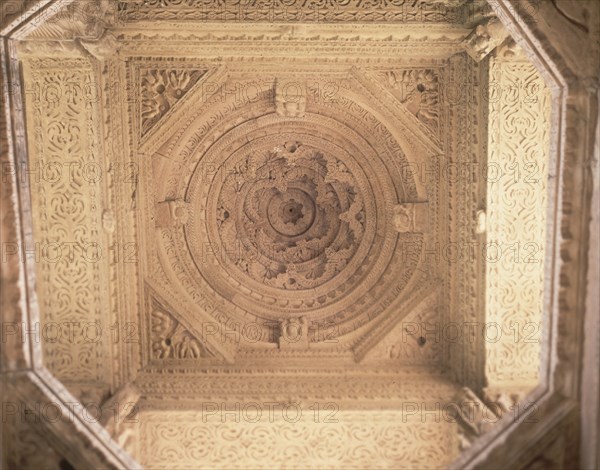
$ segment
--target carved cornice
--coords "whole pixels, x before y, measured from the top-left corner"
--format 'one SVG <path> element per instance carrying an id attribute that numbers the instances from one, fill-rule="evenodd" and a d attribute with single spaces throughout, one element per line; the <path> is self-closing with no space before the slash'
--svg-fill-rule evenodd
<path id="1" fill-rule="evenodd" d="M 328 368 L 292 367 L 252 368 L 235 367 L 203 369 L 174 372 L 167 374 L 154 372 L 141 374 L 135 381 L 146 401 L 139 405 L 148 410 L 155 405 L 167 409 L 179 401 L 181 409 L 192 409 L 200 403 L 213 400 L 228 402 L 262 400 L 284 401 L 292 399 L 297 401 L 328 400 L 353 408 L 376 408 L 391 400 L 398 402 L 405 400 L 425 401 L 429 403 L 449 401 L 457 391 L 457 387 L 449 381 L 440 378 L 437 372 L 425 369 L 395 369 L 365 370 L 350 365 L 343 368 Z"/>
<path id="2" fill-rule="evenodd" d="M 473 21 L 473 17 L 478 14 L 481 2 L 474 4 L 461 1 L 442 2 L 435 0 L 416 1 L 394 0 L 390 2 L 350 0 L 323 2 L 311 0 L 290 1 L 280 0 L 263 2 L 223 1 L 197 0 L 183 4 L 176 0 L 154 0 L 143 2 L 139 0 L 120 0 L 118 4 L 118 21 L 122 23 L 145 21 L 197 21 L 201 22 L 214 21 L 289 23 L 335 23 L 339 22 L 354 23 L 454 23 L 461 24 Z"/>

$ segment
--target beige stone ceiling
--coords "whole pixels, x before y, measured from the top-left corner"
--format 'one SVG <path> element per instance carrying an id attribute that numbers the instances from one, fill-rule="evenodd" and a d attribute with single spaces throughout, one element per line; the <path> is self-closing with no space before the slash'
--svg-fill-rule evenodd
<path id="1" fill-rule="evenodd" d="M 469 399 L 497 419 L 539 383 L 543 332 L 541 324 L 544 287 L 550 141 L 550 93 L 542 77 L 483 2 L 305 1 L 300 4 L 148 0 L 76 3 L 47 12 L 48 21 L 30 29 L 17 47 L 24 79 L 27 144 L 29 155 L 33 236 L 42 254 L 35 267 L 45 366 L 83 403 L 132 403 L 134 412 L 108 429 L 123 448 L 147 468 L 238 467 L 416 468 L 425 461 L 434 466 L 448 465 L 486 429 L 486 419 L 444 418 L 448 404 Z M 283 412 L 293 405 L 302 411 L 296 422 Z M 442 421 L 420 419 L 431 409 Z M 272 420 L 267 403 L 276 403 Z"/>
<path id="2" fill-rule="evenodd" d="M 323 354 L 351 367 L 365 358 L 384 360 L 389 367 L 413 356 L 413 365 L 440 369 L 444 363 L 441 345 L 413 343 L 376 348 L 390 331 L 409 315 L 430 322 L 450 317 L 448 270 L 439 256 L 421 256 L 422 247 L 445 245 L 459 232 L 448 209 L 452 195 L 445 181 L 420 177 L 449 157 L 453 143 L 452 120 L 464 119 L 474 135 L 464 146 L 479 154 L 483 146 L 476 127 L 477 107 L 460 98 L 458 115 L 444 99 L 446 84 L 462 83 L 466 73 L 472 75 L 473 91 L 478 90 L 481 71 L 462 51 L 468 25 L 449 23 L 444 15 L 429 16 L 432 32 L 419 16 L 408 20 L 407 34 L 387 36 L 395 22 L 354 25 L 339 24 L 288 26 L 262 22 L 212 23 L 198 32 L 196 10 L 188 12 L 180 32 L 167 22 L 153 22 L 152 31 L 139 24 L 148 14 L 145 6 L 122 3 L 115 23 L 96 40 L 89 40 L 69 17 L 69 27 L 40 26 L 23 45 L 25 73 L 44 98 L 56 91 L 57 102 L 31 108 L 30 128 L 52 127 L 59 147 L 38 157 L 47 166 L 56 151 L 82 152 L 82 179 L 85 159 L 109 175 L 81 188 L 82 199 L 92 196 L 98 202 L 81 208 L 81 235 L 97 234 L 107 250 L 124 240 L 111 263 L 94 266 L 100 279 L 116 279 L 106 283 L 113 295 L 93 300 L 97 321 L 114 321 L 139 327 L 140 346 L 119 345 L 112 372 L 97 358 L 99 344 L 81 345 L 89 359 L 84 376 L 99 382 L 131 381 L 144 366 L 155 368 L 168 361 L 198 359 L 193 364 L 231 364 L 292 357 L 307 364 Z M 33 197 L 39 212 L 65 189 L 54 186 Z M 49 284 L 39 295 L 50 303 L 61 294 Z M 58 224 L 38 222 L 39 231 L 60 230 Z M 77 36 L 73 42 L 52 43 L 60 34 Z M 53 48 L 57 58 L 39 57 L 44 47 Z M 81 374 L 64 363 L 74 381 L 81 382 Z M 362 18 L 360 11 L 351 8 L 344 14 Z M 48 139 L 37 133 L 40 149 Z M 77 143 L 65 142 L 77 130 Z M 94 124 L 103 119 L 103 136 Z M 301 341 L 284 341 L 295 332 Z M 67 229 L 74 235 L 77 229 L 71 222 Z M 95 276 L 86 268 L 89 283 Z"/>

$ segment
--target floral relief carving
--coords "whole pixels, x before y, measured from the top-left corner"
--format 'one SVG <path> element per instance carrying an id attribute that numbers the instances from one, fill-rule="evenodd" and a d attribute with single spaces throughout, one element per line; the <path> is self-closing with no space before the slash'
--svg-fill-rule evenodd
<path id="1" fill-rule="evenodd" d="M 198 21 L 217 20 L 232 20 L 249 22 L 316 23 L 328 22 L 403 23 L 442 23 L 451 19 L 457 22 L 467 21 L 472 15 L 479 2 L 474 6 L 462 1 L 446 3 L 435 0 L 338 0 L 303 0 L 291 3 L 286 0 L 263 0 L 249 3 L 206 0 L 191 0 L 184 2 L 180 0 L 120 0 L 118 4 L 119 18 L 122 22 L 133 22 L 151 19 L 158 20 L 193 20 Z"/>
<path id="2" fill-rule="evenodd" d="M 379 72 L 378 77 L 384 84 L 390 88 L 392 92 L 404 106 L 435 134 L 439 136 L 440 126 L 440 85 L 438 73 L 433 69 L 413 69 L 409 70 L 394 70 Z"/>
<path id="3" fill-rule="evenodd" d="M 487 241 L 505 250 L 496 262 L 487 262 L 487 322 L 497 322 L 501 330 L 497 335 L 499 341 L 486 341 L 486 373 L 490 386 L 537 383 L 539 358 L 541 345 L 541 326 L 544 280 L 544 247 L 546 228 L 545 206 L 548 172 L 550 93 L 533 65 L 508 59 L 493 59 L 491 63 L 491 75 L 506 93 L 490 101 L 490 115 L 489 134 L 490 160 L 507 174 L 518 169 L 519 173 L 488 184 L 486 220 Z"/>
<path id="4" fill-rule="evenodd" d="M 325 460 L 330 468 L 419 468 L 425 462 L 432 466 L 442 467 L 450 462 L 458 450 L 455 425 L 451 423 L 422 422 L 418 418 L 404 423 L 401 412 L 364 412 L 339 410 L 333 405 L 316 413 L 311 409 L 302 409 L 298 420 L 294 412 L 290 411 L 293 421 L 280 418 L 281 408 L 276 410 L 275 417 L 270 420 L 264 409 L 259 419 L 222 422 L 220 417 L 215 418 L 199 413 L 149 413 L 142 419 L 141 432 L 142 447 L 151 450 L 143 456 L 142 463 L 173 468 L 194 468 L 201 462 L 209 467 L 248 468 L 271 468 L 275 467 L 304 468 L 322 465 Z"/>
<path id="5" fill-rule="evenodd" d="M 138 445 L 146 465 L 174 468 L 217 467 L 351 467 L 412 468 L 448 466 L 460 451 L 466 467 L 487 466 L 496 459 L 515 468 L 562 467 L 595 439 L 577 432 L 590 418 L 578 415 L 576 396 L 589 380 L 581 380 L 579 352 L 588 357 L 585 275 L 590 201 L 597 175 L 589 177 L 591 134 L 584 122 L 593 122 L 596 60 L 568 53 L 586 37 L 595 53 L 598 13 L 591 2 L 527 2 L 540 15 L 521 29 L 518 0 L 489 1 L 503 20 L 483 15 L 485 0 L 272 0 L 243 2 L 219 0 L 93 0 L 92 21 L 80 12 L 65 20 L 69 5 L 47 5 L 34 22 L 12 23 L 3 50 L 9 77 L 24 87 L 26 129 L 20 123 L 19 97 L 9 90 L 0 138 L 9 148 L 7 162 L 22 162 L 34 170 L 19 187 L 6 189 L 9 211 L 4 227 L 13 225 L 43 250 L 35 254 L 35 277 L 24 268 L 25 281 L 37 290 L 29 298 L 18 269 L 8 265 L 10 296 L 19 309 L 40 307 L 41 348 L 29 348 L 33 361 L 48 368 L 80 401 L 103 395 L 132 379 L 144 387 L 140 427 L 118 426 L 112 437 L 127 450 Z M 349 406 L 335 422 L 318 422 L 312 413 L 299 422 L 262 420 L 227 423 L 218 412 L 210 423 L 197 411 L 200 399 L 236 405 L 266 397 L 284 404 L 316 397 Z M 70 466 L 63 457 L 32 439 L 33 426 L 8 426 L 9 466 Z M 474 423 L 465 409 L 457 423 L 408 420 L 397 408 L 408 401 L 445 403 L 459 385 L 469 384 L 456 398 L 478 405 Z M 541 423 L 529 427 L 517 422 L 498 440 L 468 447 L 488 430 L 486 416 L 510 414 L 539 381 Z M 197 332 L 206 320 L 236 335 L 246 326 L 274 320 L 275 330 L 262 328 L 256 341 L 233 340 L 227 354 Z M 105 254 L 123 242 L 145 249 L 135 267 L 77 250 L 100 243 Z M 141 321 L 143 345 L 125 346 L 106 329 L 115 319 Z M 437 163 L 452 165 L 491 163 L 501 178 L 441 175 Z M 482 339 L 439 340 L 449 323 L 486 323 Z M 140 166 L 140 182 L 123 190 L 112 171 L 130 159 Z M 215 96 L 198 96 L 202 79 L 216 65 Z M 543 320 L 552 330 L 541 335 L 545 288 L 550 286 L 553 308 Z M 126 81 L 135 94 L 133 107 L 111 87 Z M 471 247 L 483 244 L 501 249 L 473 262 Z M 447 92 L 457 83 L 465 84 L 459 104 L 449 105 Z M 285 94 L 278 85 L 291 78 L 302 84 L 299 93 Z M 48 424 L 49 442 L 61 450 L 57 424 Z M 85 173 L 87 164 L 106 170 L 101 181 Z M 100 341 L 89 341 L 90 323 L 104 329 Z M 244 101 L 251 86 L 260 90 L 250 104 Z M 211 359 L 219 352 L 229 364 L 223 368 Z M 58 262 L 47 249 L 63 244 Z M 556 94 L 550 123 L 550 94 L 544 80 Z M 456 259 L 449 245 L 468 247 Z M 99 100 L 89 99 L 96 83 L 101 86 Z M 156 295 L 145 296 L 138 286 L 151 286 Z M 25 373 L 32 377 L 45 371 L 35 365 Z M 514 444 L 514 457 L 497 455 Z M 397 411 L 380 412 L 383 402 Z M 554 417 L 551 434 L 543 427 Z M 28 0 L 27 16 L 37 8 Z M 63 176 L 51 173 L 62 164 Z"/>
<path id="6" fill-rule="evenodd" d="M 99 124 L 94 103 L 85 96 L 83 90 L 91 81 L 92 66 L 86 60 L 70 60 L 39 59 L 26 63 L 27 79 L 32 89 L 50 90 L 44 99 L 37 99 L 40 95 L 29 95 L 32 101 L 28 103 L 32 110 L 28 117 L 31 128 L 47 130 L 36 133 L 30 149 L 31 168 L 48 168 L 49 172 L 42 177 L 33 175 L 32 182 L 34 233 L 38 243 L 32 248 L 36 253 L 36 266 L 40 280 L 38 294 L 42 307 L 42 325 L 38 325 L 40 339 L 44 330 L 50 338 L 42 341 L 46 366 L 61 380 L 105 380 L 99 358 L 104 344 L 99 340 L 92 341 L 101 326 L 101 316 L 108 302 L 99 295 L 98 283 L 105 278 L 107 266 L 105 258 L 101 254 L 105 244 L 101 236 L 102 218 L 101 210 L 102 188 L 98 179 L 86 171 L 102 167 L 98 130 Z"/>
<path id="7" fill-rule="evenodd" d="M 264 93 L 250 104 L 238 103 L 232 95 L 207 100 L 206 107 L 185 121 L 196 129 L 189 141 L 172 139 L 164 151 L 177 156 L 166 174 L 160 171 L 166 199 L 178 200 L 183 193 L 189 208 L 189 216 L 183 230 L 174 226 L 160 232 L 159 241 L 165 254 L 165 274 L 184 287 L 195 305 L 206 305 L 211 316 L 234 328 L 250 322 L 261 327 L 260 342 L 278 342 L 265 324 L 279 321 L 283 315 L 275 315 L 275 304 L 291 317 L 307 316 L 310 331 L 324 330 L 333 322 L 341 325 L 334 334 L 343 336 L 365 324 L 371 318 L 363 306 L 382 314 L 411 280 L 420 257 L 404 257 L 393 249 L 398 236 L 403 242 L 420 244 L 421 232 L 396 234 L 384 214 L 390 211 L 398 191 L 418 200 L 412 178 L 401 178 L 402 151 L 396 140 L 355 101 L 339 96 L 335 103 L 307 103 L 306 115 L 300 119 L 282 119 L 269 93 Z M 364 145 L 354 129 L 373 128 L 372 147 Z M 367 300 L 352 302 L 353 296 L 371 296 L 381 291 L 381 306 Z M 309 342 L 323 341 L 323 335 L 310 334 Z M 394 158 L 382 159 L 372 148 L 379 148 L 379 155 L 394 153 Z M 372 290 L 352 287 L 358 282 L 372 286 Z M 381 180 L 381 191 L 372 191 L 376 180 Z M 348 126 L 340 125 L 340 114 Z M 387 290 L 378 278 L 391 287 Z M 382 236 L 374 237 L 377 229 Z"/>
<path id="8" fill-rule="evenodd" d="M 282 145 L 275 147 L 275 151 L 259 154 L 255 145 L 253 178 L 246 181 L 240 173 L 232 173 L 224 182 L 217 206 L 232 217 L 223 218 L 219 228 L 219 232 L 224 249 L 233 256 L 232 262 L 247 275 L 270 286 L 290 290 L 313 288 L 330 280 L 345 266 L 357 250 L 364 234 L 365 212 L 358 184 L 343 164 L 333 157 L 327 157 L 308 144 L 297 143 L 288 150 Z M 238 246 L 241 239 L 244 246 Z"/>
<path id="9" fill-rule="evenodd" d="M 141 133 L 143 137 L 200 79 L 206 72 L 206 70 L 176 69 L 161 70 L 157 69 L 143 70 L 141 81 Z"/>
<path id="10" fill-rule="evenodd" d="M 153 359 L 193 359 L 204 358 L 213 356 L 207 349 L 202 342 L 196 338 L 188 331 L 163 307 L 159 304 L 156 300 L 152 299 L 152 310 L 150 314 L 150 321 L 152 352 Z"/>

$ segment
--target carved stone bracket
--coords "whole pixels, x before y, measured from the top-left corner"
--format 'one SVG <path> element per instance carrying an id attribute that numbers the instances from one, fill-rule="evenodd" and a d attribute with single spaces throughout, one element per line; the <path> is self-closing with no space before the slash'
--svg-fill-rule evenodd
<path id="1" fill-rule="evenodd" d="M 277 114 L 283 117 L 302 117 L 305 115 L 306 105 L 306 97 L 305 93 L 306 87 L 301 83 L 293 81 L 280 81 L 278 80 L 275 85 L 275 104 Z"/>
<path id="2" fill-rule="evenodd" d="M 461 427 L 461 450 L 470 447 L 472 441 L 489 430 L 498 419 L 498 415 L 483 402 L 472 390 L 467 387 L 463 387 L 454 398 L 452 402 L 453 406 L 451 407 L 452 413 L 455 413 L 455 418 Z"/>
<path id="3" fill-rule="evenodd" d="M 156 205 L 156 217 L 155 221 L 156 227 L 176 227 L 184 224 L 187 222 L 189 215 L 189 204 L 182 200 L 178 199 L 179 200 L 164 201 Z"/>
<path id="4" fill-rule="evenodd" d="M 521 401 L 525 398 L 528 390 L 523 388 L 519 389 L 495 389 L 488 387 L 483 390 L 483 399 L 487 406 L 497 415 L 501 417 L 515 409 Z"/>
<path id="5" fill-rule="evenodd" d="M 116 442 L 123 448 L 129 450 L 131 446 L 131 441 L 133 437 L 133 430 L 127 423 L 134 422 L 135 418 L 138 413 L 138 408 L 137 404 L 140 398 L 140 392 L 135 385 L 130 383 L 122 387 L 103 403 L 101 409 L 102 410 L 100 422 L 105 428 Z"/>
<path id="6" fill-rule="evenodd" d="M 481 61 L 491 53 L 494 49 L 502 44 L 509 37 L 509 33 L 505 29 L 501 22 L 496 18 L 488 18 L 483 23 L 479 24 L 465 40 L 465 48 L 470 57 L 477 62 Z"/>
<path id="7" fill-rule="evenodd" d="M 393 217 L 392 222 L 396 231 L 400 233 L 427 233 L 429 230 L 429 206 L 427 202 L 408 202 L 395 205 L 393 209 Z"/>
<path id="8" fill-rule="evenodd" d="M 301 318 L 296 318 L 281 320 L 279 326 L 280 333 L 278 342 L 280 349 L 308 348 L 309 343 L 308 338 L 308 323 L 306 317 L 299 317 Z"/>

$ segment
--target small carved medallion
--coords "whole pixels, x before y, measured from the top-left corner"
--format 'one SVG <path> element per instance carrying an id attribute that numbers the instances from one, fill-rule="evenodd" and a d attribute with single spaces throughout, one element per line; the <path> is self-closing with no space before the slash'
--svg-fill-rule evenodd
<path id="1" fill-rule="evenodd" d="M 427 233 L 429 224 L 428 221 L 428 206 L 427 202 L 419 202 L 417 203 L 404 203 L 394 206 L 392 223 L 397 232 L 402 233 Z"/>

